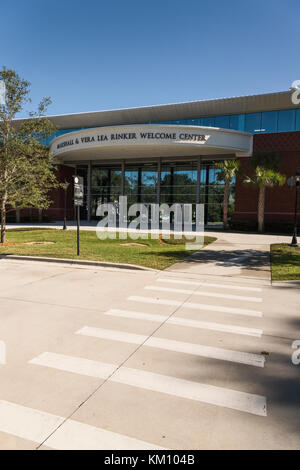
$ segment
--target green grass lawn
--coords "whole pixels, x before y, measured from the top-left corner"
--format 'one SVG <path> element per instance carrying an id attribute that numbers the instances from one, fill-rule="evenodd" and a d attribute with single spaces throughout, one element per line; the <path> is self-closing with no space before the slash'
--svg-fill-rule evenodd
<path id="1" fill-rule="evenodd" d="M 157 240 L 139 238 L 133 241 L 132 238 L 111 240 L 112 239 L 99 240 L 94 231 L 86 231 L 82 230 L 80 233 L 80 244 L 81 250 L 79 258 L 76 254 L 76 230 L 40 229 L 25 228 L 23 229 L 13 229 L 7 230 L 7 236 L 6 243 L 17 243 L 22 245 L 16 245 L 4 246 L 0 244 L 0 255 L 6 254 L 59 258 L 89 260 L 133 264 L 156 269 L 164 269 L 190 255 L 192 252 L 185 249 L 185 240 L 163 239 L 164 245 Z M 36 245 L 24 245 L 29 242 L 53 242 L 53 244 Z M 209 244 L 217 239 L 213 237 L 205 237 L 205 244 Z M 123 246 L 127 243 L 138 243 L 143 246 Z"/>
<path id="2" fill-rule="evenodd" d="M 272 244 L 271 247 L 271 259 L 272 279 L 273 281 L 280 280 L 300 280 L 300 247 L 291 247 L 287 244 Z"/>

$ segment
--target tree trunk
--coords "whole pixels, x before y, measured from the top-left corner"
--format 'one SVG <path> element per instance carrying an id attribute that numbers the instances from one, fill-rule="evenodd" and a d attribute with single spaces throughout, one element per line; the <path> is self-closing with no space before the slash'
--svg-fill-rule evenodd
<path id="1" fill-rule="evenodd" d="M 6 205 L 2 200 L 1 209 L 1 239 L 0 241 L 1 243 L 5 243 L 6 239 Z"/>
<path id="2" fill-rule="evenodd" d="M 229 196 L 229 180 L 227 179 L 225 179 L 224 193 L 223 210 L 223 226 L 224 230 L 228 229 L 228 214 Z"/>
<path id="3" fill-rule="evenodd" d="M 266 190 L 265 186 L 263 186 L 259 188 L 258 203 L 258 232 L 261 233 L 264 231 L 264 221 L 265 201 L 265 190 Z"/>

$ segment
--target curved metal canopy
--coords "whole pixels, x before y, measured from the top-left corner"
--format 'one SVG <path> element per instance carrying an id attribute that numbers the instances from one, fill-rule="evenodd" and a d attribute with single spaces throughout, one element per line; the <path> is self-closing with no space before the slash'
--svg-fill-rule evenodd
<path id="1" fill-rule="evenodd" d="M 124 158 L 174 157 L 209 156 L 214 157 L 222 155 L 250 156 L 252 152 L 253 135 L 243 132 L 209 127 L 169 125 L 147 125 L 137 126 L 124 126 L 104 127 L 84 130 L 68 133 L 54 139 L 50 145 L 50 152 L 55 161 L 63 163 L 86 160 L 113 160 Z"/>

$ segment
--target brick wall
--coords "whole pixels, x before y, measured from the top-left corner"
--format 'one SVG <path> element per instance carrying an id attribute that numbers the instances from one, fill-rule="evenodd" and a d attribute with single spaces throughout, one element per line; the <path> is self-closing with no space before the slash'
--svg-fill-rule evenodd
<path id="1" fill-rule="evenodd" d="M 42 219 L 45 221 L 49 220 L 54 221 L 59 220 L 63 220 L 64 216 L 64 190 L 61 188 L 52 191 L 50 194 L 50 198 L 52 203 L 48 209 L 42 211 Z M 57 165 L 57 178 L 59 182 L 67 182 L 71 183 L 68 189 L 67 196 L 67 220 L 74 220 L 73 195 L 73 182 L 74 168 L 63 165 Z M 41 215 L 37 209 L 25 209 L 20 211 L 20 220 L 28 222 L 31 221 L 38 221 L 41 217 Z M 17 217 L 15 212 L 9 213 L 8 221 L 13 222 L 17 222 Z"/>
<path id="2" fill-rule="evenodd" d="M 294 175 L 296 171 L 300 171 L 300 132 L 291 132 L 289 133 L 263 134 L 254 136 L 254 146 L 253 151 L 276 151 L 280 153 L 282 158 L 282 167 L 280 171 L 288 177 Z M 267 188 L 266 195 L 265 220 L 273 222 L 292 222 L 294 217 L 295 188 L 291 189 L 287 184 L 281 187 Z M 258 192 L 256 188 L 252 186 L 243 184 L 243 178 L 238 178 L 236 186 L 236 197 L 234 219 L 243 221 L 256 220 L 257 216 L 257 210 Z M 240 158 L 242 172 L 248 173 L 249 165 L 250 158 Z"/>
<path id="3" fill-rule="evenodd" d="M 74 168 L 63 165 L 57 165 L 57 178 L 59 182 L 64 182 L 66 181 L 70 183 L 70 185 L 67 191 L 67 220 L 74 220 L 73 194 L 73 182 Z M 51 205 L 47 210 L 43 211 L 44 215 L 52 220 L 62 220 L 64 216 L 64 191 L 61 187 L 60 189 L 52 191 L 49 198 L 53 201 Z"/>

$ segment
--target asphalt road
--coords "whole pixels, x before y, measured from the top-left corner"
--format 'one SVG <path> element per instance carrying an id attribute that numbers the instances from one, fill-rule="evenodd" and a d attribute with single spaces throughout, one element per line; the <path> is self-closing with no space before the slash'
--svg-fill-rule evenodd
<path id="1" fill-rule="evenodd" d="M 260 449 L 300 449 L 300 366 L 292 365 L 292 341 L 300 339 L 300 289 L 271 286 L 267 245 L 238 245 L 221 240 L 205 249 L 205 255 L 195 255 L 186 263 L 181 263 L 163 272 L 88 267 L 0 259 L 0 405 L 0 449 Z"/>

